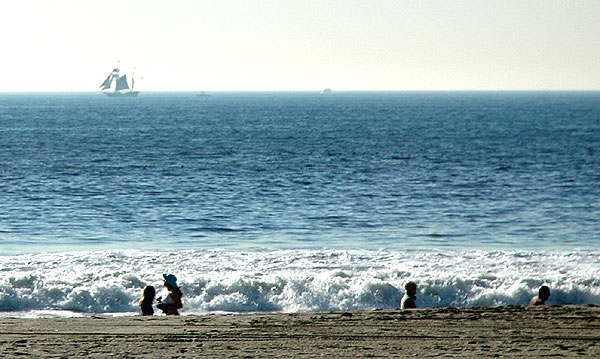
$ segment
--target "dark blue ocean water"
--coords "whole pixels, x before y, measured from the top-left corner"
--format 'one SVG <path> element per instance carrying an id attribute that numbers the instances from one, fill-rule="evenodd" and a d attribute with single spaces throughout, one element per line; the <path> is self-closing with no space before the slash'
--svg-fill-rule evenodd
<path id="1" fill-rule="evenodd" d="M 276 249 L 311 248 L 365 249 L 442 248 L 597 248 L 600 244 L 600 92 L 435 92 L 429 93 L 216 93 L 206 97 L 190 93 L 142 93 L 138 98 L 109 98 L 99 94 L 0 94 L 0 254 L 54 250 L 139 247 L 151 249 L 261 248 Z"/>

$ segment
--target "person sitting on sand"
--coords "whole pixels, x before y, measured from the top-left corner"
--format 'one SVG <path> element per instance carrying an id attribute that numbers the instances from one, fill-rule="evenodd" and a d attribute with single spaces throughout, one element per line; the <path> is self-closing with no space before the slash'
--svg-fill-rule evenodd
<path id="1" fill-rule="evenodd" d="M 405 284 L 405 294 L 402 299 L 401 302 L 401 309 L 406 309 L 417 308 L 416 299 L 417 287 L 416 283 L 412 282 L 409 282 Z"/>
<path id="2" fill-rule="evenodd" d="M 153 307 L 153 303 L 155 296 L 155 288 L 152 286 L 146 286 L 143 291 L 142 296 L 139 302 L 139 306 L 141 309 L 142 315 L 146 316 L 147 315 L 153 315 L 154 312 Z"/>
<path id="3" fill-rule="evenodd" d="M 550 291 L 549 287 L 544 285 L 539 288 L 538 295 L 532 298 L 530 302 L 530 305 L 535 306 L 545 305 L 546 300 L 550 297 Z"/>
<path id="4" fill-rule="evenodd" d="M 163 301 L 160 297 L 158 299 L 159 303 L 157 306 L 157 308 L 162 310 L 166 315 L 179 315 L 178 309 L 180 309 L 183 307 L 181 297 L 182 299 L 183 294 L 177 284 L 177 279 L 175 275 L 171 274 L 163 274 L 164 282 L 164 286 L 168 289 L 169 293 Z"/>

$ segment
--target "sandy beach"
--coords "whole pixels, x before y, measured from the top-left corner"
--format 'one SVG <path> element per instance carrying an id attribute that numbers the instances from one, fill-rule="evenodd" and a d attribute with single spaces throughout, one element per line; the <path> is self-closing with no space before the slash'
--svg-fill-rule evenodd
<path id="1" fill-rule="evenodd" d="M 506 306 L 499 307 L 432 308 L 407 311 L 393 310 L 376 310 L 372 311 L 252 314 L 224 315 L 184 315 L 177 317 L 152 316 L 65 318 L 50 318 L 28 319 L 6 318 L 0 320 L 0 358 L 78 358 L 82 357 L 99 358 L 300 358 L 328 357 L 335 358 L 372 357 L 463 357 L 470 358 L 493 357 L 600 357 L 600 306 L 558 306 L 538 307 Z"/>

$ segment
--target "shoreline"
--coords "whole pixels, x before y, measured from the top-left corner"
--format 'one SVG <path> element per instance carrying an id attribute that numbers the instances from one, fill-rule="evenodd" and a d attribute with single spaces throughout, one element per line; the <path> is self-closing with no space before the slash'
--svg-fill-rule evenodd
<path id="1" fill-rule="evenodd" d="M 64 318 L 0 318 L 0 358 L 29 357 L 151 358 L 156 357 L 234 358 L 391 357 L 442 357 L 447 356 L 469 358 L 494 357 L 538 357 L 542 356 L 581 357 L 600 357 L 600 305 L 566 305 L 562 306 L 443 307 L 408 310 L 383 310 L 287 313 L 223 314 L 142 317 L 138 316 L 106 317 L 102 316 Z"/>

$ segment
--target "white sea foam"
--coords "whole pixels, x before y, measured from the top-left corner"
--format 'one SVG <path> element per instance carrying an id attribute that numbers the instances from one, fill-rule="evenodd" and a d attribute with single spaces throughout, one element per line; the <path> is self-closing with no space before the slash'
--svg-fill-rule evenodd
<path id="1" fill-rule="evenodd" d="M 163 273 L 177 274 L 184 293 L 184 314 L 219 312 L 234 312 L 339 310 L 397 308 L 406 282 L 410 280 L 419 283 L 418 304 L 422 307 L 526 304 L 542 284 L 550 286 L 552 294 L 548 304 L 600 304 L 600 252 L 566 251 L 464 251 L 454 250 L 430 252 L 418 251 L 318 251 L 312 250 L 242 251 L 205 250 L 162 252 L 123 250 L 0 256 L 0 316 L 18 316 L 23 317 L 81 315 L 96 313 L 119 315 L 138 313 L 137 302 L 145 285 L 154 285 L 160 293 Z"/>

